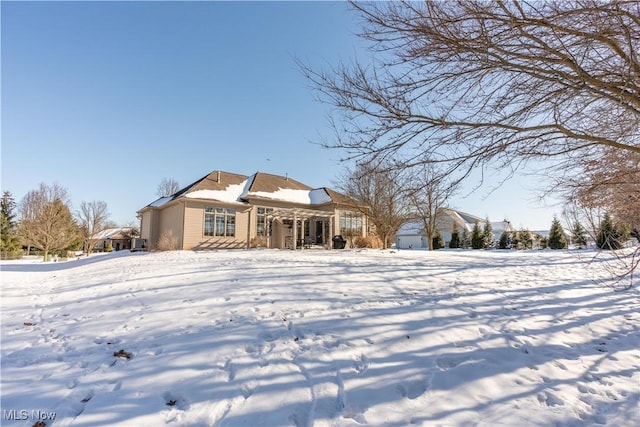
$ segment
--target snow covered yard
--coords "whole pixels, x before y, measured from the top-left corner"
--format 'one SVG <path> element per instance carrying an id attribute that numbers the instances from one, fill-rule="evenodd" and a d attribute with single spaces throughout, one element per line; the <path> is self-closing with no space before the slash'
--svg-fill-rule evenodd
<path id="1" fill-rule="evenodd" d="M 634 426 L 640 419 L 640 319 L 638 291 L 614 292 L 599 280 L 608 277 L 601 258 L 592 263 L 566 252 L 439 251 L 316 251 L 239 250 L 210 252 L 120 253 L 61 263 L 2 262 L 2 345 L 2 426 L 32 426 L 40 416 L 48 426 L 156 426 L 160 425 L 217 426 L 493 425 Z"/>

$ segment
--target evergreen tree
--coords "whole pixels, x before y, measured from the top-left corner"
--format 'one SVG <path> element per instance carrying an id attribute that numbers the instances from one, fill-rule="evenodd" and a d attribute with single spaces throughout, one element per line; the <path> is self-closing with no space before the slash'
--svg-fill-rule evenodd
<path id="1" fill-rule="evenodd" d="M 506 232 L 508 231 L 503 231 L 500 237 L 498 245 L 499 249 L 505 249 L 509 248 L 509 233 Z"/>
<path id="2" fill-rule="evenodd" d="M 466 228 L 464 229 L 463 230 L 461 240 L 461 245 L 463 249 L 468 249 L 471 245 L 471 240 L 468 232 Z"/>
<path id="3" fill-rule="evenodd" d="M 20 257 L 20 246 L 17 234 L 17 225 L 15 220 L 16 214 L 15 215 L 16 204 L 10 192 L 6 190 L 3 194 L 0 204 L 0 259 L 14 259 Z"/>
<path id="4" fill-rule="evenodd" d="M 473 249 L 481 249 L 485 247 L 485 244 L 484 233 L 481 231 L 480 226 L 478 221 L 476 221 L 473 228 L 471 238 L 471 245 Z"/>
<path id="5" fill-rule="evenodd" d="M 623 249 L 625 240 L 628 238 L 628 234 L 622 225 L 615 222 L 608 213 L 605 213 L 600 225 L 596 238 L 596 245 L 601 249 L 612 250 Z"/>
<path id="6" fill-rule="evenodd" d="M 486 221 L 484 225 L 483 236 L 484 244 L 484 248 L 489 248 L 492 246 L 494 238 L 491 223 L 490 223 L 488 218 L 486 218 Z"/>
<path id="7" fill-rule="evenodd" d="M 586 247 L 587 243 L 586 231 L 582 225 L 577 221 L 573 225 L 571 232 L 571 237 L 572 243 L 580 248 Z"/>
<path id="8" fill-rule="evenodd" d="M 563 228 L 559 220 L 554 216 L 550 230 L 547 244 L 549 248 L 555 250 L 560 249 L 564 249 L 567 247 L 567 243 Z"/>
<path id="9" fill-rule="evenodd" d="M 435 250 L 440 249 L 445 247 L 444 241 L 439 231 L 436 231 L 436 235 L 433 237 L 432 246 L 433 250 Z"/>
<path id="10" fill-rule="evenodd" d="M 515 244 L 517 249 L 530 249 L 533 243 L 532 239 L 532 235 L 530 231 L 526 229 L 522 228 L 516 232 L 515 237 Z"/>
<path id="11" fill-rule="evenodd" d="M 457 223 L 454 222 L 452 232 L 451 239 L 449 244 L 449 248 L 455 249 L 456 248 L 460 248 L 461 246 L 459 230 Z"/>

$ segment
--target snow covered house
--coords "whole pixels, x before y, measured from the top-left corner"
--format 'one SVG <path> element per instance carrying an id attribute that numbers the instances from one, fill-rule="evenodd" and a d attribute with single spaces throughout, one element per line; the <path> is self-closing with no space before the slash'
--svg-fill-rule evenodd
<path id="1" fill-rule="evenodd" d="M 91 240 L 95 242 L 94 251 L 103 251 L 110 246 L 112 250 L 118 251 L 125 249 L 132 249 L 132 241 L 137 233 L 137 230 L 131 227 L 121 227 L 117 228 L 109 228 L 101 231 L 92 236 Z"/>
<path id="2" fill-rule="evenodd" d="M 158 199 L 138 211 L 141 235 L 146 241 L 149 249 L 157 249 L 161 240 L 173 239 L 172 247 L 176 249 L 208 249 L 262 247 L 294 249 L 311 246 L 331 247 L 333 235 L 367 235 L 368 226 L 366 217 L 352 210 L 353 202 L 344 195 L 325 187 L 315 189 L 288 177 L 258 172 L 250 176 L 220 171 L 214 171 L 170 196 Z"/>
<path id="3" fill-rule="evenodd" d="M 445 243 L 445 247 L 448 247 L 450 242 L 454 223 L 457 224 L 460 235 L 465 229 L 470 235 L 476 222 L 483 228 L 487 222 L 487 220 L 467 213 L 447 208 L 441 208 L 440 215 L 437 224 L 437 228 L 441 235 Z M 399 249 L 420 248 L 428 248 L 427 234 L 424 230 L 424 222 L 420 219 L 413 219 L 408 221 L 401 227 L 396 235 L 396 245 Z M 508 220 L 497 222 L 491 222 L 494 238 L 498 239 L 503 231 L 515 231 Z"/>

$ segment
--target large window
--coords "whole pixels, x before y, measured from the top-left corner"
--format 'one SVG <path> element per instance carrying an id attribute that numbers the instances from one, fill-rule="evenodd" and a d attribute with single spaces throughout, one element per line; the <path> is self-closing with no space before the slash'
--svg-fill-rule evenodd
<path id="1" fill-rule="evenodd" d="M 363 227 L 363 219 L 362 214 L 354 212 L 348 211 L 340 211 L 340 231 L 342 235 L 349 236 L 361 236 Z"/>
<path id="2" fill-rule="evenodd" d="M 257 207 L 257 221 L 256 228 L 258 236 L 271 236 L 271 221 L 268 217 L 268 214 L 271 214 L 273 212 L 273 208 Z"/>
<path id="3" fill-rule="evenodd" d="M 204 236 L 229 237 L 235 237 L 235 227 L 236 223 L 235 210 L 231 208 L 205 207 L 204 230 Z"/>

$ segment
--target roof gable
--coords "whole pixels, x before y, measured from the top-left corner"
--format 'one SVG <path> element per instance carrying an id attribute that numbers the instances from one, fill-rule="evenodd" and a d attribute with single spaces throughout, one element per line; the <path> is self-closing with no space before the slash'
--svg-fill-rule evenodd
<path id="1" fill-rule="evenodd" d="M 315 189 L 307 185 L 288 177 L 259 172 L 249 176 L 219 171 L 214 171 L 180 190 L 171 196 L 160 198 L 148 205 L 147 207 L 161 207 L 175 200 L 182 198 L 213 200 L 232 203 L 247 203 L 251 198 L 282 201 L 303 205 L 321 205 L 331 203 L 347 204 L 352 203 L 349 198 L 335 191 L 324 187 Z"/>
<path id="2" fill-rule="evenodd" d="M 276 175 L 259 172 L 255 172 L 252 184 L 249 189 L 249 193 L 273 193 L 283 189 L 294 190 L 299 190 L 310 191 L 312 188 L 304 184 L 290 178 Z"/>

